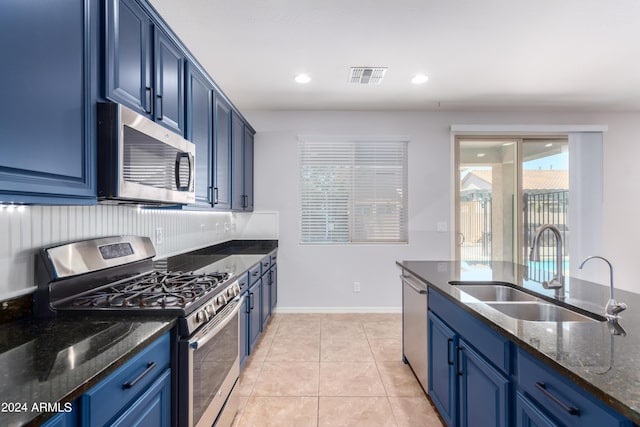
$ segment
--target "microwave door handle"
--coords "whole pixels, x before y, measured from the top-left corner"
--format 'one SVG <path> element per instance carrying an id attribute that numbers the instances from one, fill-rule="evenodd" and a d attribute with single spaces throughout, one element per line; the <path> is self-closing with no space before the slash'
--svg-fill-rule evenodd
<path id="1" fill-rule="evenodd" d="M 178 191 L 189 191 L 191 182 L 191 176 L 193 172 L 192 161 L 190 153 L 180 152 L 176 154 L 175 167 L 175 179 L 176 187 Z M 189 169 L 188 174 L 188 180 L 186 185 L 182 185 L 180 177 L 180 173 L 181 161 L 184 157 L 187 159 Z"/>

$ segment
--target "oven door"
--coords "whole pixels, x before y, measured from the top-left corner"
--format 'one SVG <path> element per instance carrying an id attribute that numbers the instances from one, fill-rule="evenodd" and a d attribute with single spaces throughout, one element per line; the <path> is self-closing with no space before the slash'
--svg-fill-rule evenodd
<path id="1" fill-rule="evenodd" d="M 236 298 L 230 303 L 208 323 L 191 337 L 180 340 L 180 368 L 179 383 L 180 393 L 179 402 L 182 426 L 205 426 L 210 427 L 218 420 L 216 426 L 222 427 L 230 425 L 238 406 L 238 402 L 232 392 L 239 375 L 239 312 L 244 302 L 244 297 Z"/>

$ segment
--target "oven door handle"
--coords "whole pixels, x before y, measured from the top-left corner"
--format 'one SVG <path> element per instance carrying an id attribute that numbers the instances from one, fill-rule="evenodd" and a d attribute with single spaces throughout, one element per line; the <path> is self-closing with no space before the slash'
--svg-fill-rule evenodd
<path id="1" fill-rule="evenodd" d="M 240 308 L 243 306 L 244 300 L 244 296 L 237 296 L 233 301 L 237 304 L 225 317 L 219 324 L 212 329 L 206 332 L 203 336 L 198 339 L 189 342 L 189 347 L 194 350 L 195 350 L 199 347 L 204 345 L 212 338 L 230 322 L 235 315 L 239 313 Z"/>

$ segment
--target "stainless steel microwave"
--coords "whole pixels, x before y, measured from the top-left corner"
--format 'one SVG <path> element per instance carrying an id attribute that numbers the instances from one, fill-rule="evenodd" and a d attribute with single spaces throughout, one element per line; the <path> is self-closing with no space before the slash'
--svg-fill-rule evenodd
<path id="1" fill-rule="evenodd" d="M 194 179 L 195 175 L 195 145 L 182 137 L 132 110 L 116 103 L 98 103 L 98 200 L 102 202 L 152 204 L 189 204 L 195 201 Z"/>

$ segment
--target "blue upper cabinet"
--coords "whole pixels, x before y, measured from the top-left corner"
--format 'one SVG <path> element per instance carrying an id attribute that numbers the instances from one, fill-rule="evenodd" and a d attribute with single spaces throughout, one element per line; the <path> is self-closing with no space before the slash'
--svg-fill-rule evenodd
<path id="1" fill-rule="evenodd" d="M 184 136 L 184 66 L 186 59 L 182 50 L 160 29 L 156 27 L 155 34 L 155 48 L 154 52 L 155 64 L 155 120 L 167 127 Z"/>
<path id="2" fill-rule="evenodd" d="M 0 15 L 0 50 L 5 59 L 0 67 L 0 79 L 3 83 L 0 107 L 0 203 L 81 204 L 92 204 L 96 202 L 95 156 L 95 112 L 92 106 L 96 95 L 94 75 L 97 46 L 97 4 L 92 0 L 60 0 L 53 2 L 11 1 L 2 3 Z"/>
<path id="3" fill-rule="evenodd" d="M 245 125 L 244 138 L 244 166 L 243 170 L 244 194 L 245 200 L 244 211 L 254 211 L 254 132 L 249 127 Z"/>
<path id="4" fill-rule="evenodd" d="M 213 108 L 212 101 L 213 87 L 205 77 L 189 62 L 186 68 L 186 104 L 187 116 L 186 137 L 196 145 L 196 166 L 195 181 L 196 205 L 210 207 L 213 201 L 212 190 L 212 152 Z"/>
<path id="5" fill-rule="evenodd" d="M 232 126 L 232 112 L 231 107 L 223 97 L 219 93 L 215 92 L 214 125 L 214 133 L 215 137 L 213 162 L 214 166 L 214 186 L 213 190 L 214 208 L 222 210 L 231 210 L 231 160 Z"/>
<path id="6" fill-rule="evenodd" d="M 106 97 L 127 106 L 135 111 L 153 118 L 153 109 L 154 101 L 152 67 L 152 43 L 153 25 L 151 20 L 144 10 L 133 0 L 107 0 L 106 39 Z"/>
<path id="7" fill-rule="evenodd" d="M 106 48 L 105 97 L 113 101 L 123 104 L 184 136 L 184 68 L 186 55 L 159 26 L 155 25 L 148 13 L 134 0 L 107 0 L 107 12 L 105 30 Z"/>
<path id="8" fill-rule="evenodd" d="M 243 121 L 238 114 L 234 112 L 232 122 L 232 210 L 241 211 L 253 211 L 253 133 L 249 127 Z"/>

